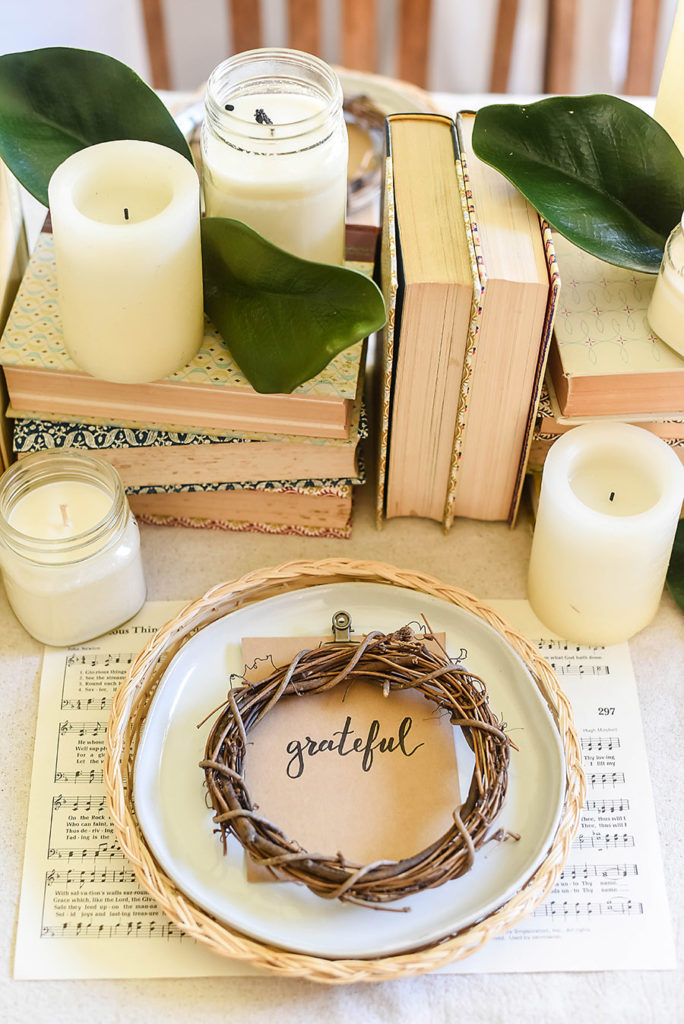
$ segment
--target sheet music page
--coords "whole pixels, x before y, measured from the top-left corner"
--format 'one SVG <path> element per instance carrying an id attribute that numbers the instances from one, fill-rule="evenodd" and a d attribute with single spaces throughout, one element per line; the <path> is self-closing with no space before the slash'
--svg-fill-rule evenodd
<path id="1" fill-rule="evenodd" d="M 46 648 L 43 665 L 13 976 L 24 979 L 207 976 L 256 973 L 249 965 L 228 961 L 181 934 L 137 883 L 131 867 L 119 848 L 106 810 L 102 768 L 106 725 L 112 697 L 130 663 L 158 627 L 177 613 L 183 602 L 150 602 L 130 623 L 100 639 L 69 650 Z M 540 651 L 553 665 L 573 705 L 587 772 L 587 801 L 566 868 L 547 902 L 518 926 L 471 957 L 444 969 L 450 973 L 674 968 L 674 951 L 634 675 L 626 643 L 605 649 L 581 648 L 560 642 L 547 632 L 524 601 L 491 602 L 515 627 L 539 644 Z"/>

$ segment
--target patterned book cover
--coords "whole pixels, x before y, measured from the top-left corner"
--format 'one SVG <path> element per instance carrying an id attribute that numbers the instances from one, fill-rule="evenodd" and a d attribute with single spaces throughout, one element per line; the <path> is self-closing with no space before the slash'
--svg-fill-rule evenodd
<path id="1" fill-rule="evenodd" d="M 94 419 L 89 422 L 65 421 L 40 417 L 30 418 L 18 416 L 14 419 L 13 446 L 16 454 L 25 454 L 32 451 L 73 447 L 93 450 L 111 448 L 139 448 L 225 444 L 242 444 L 264 442 L 288 442 L 301 445 L 354 448 L 368 433 L 367 415 L 362 402 L 356 402 L 348 438 L 321 438 L 279 434 L 256 434 L 232 432 L 208 434 L 182 430 L 166 430 L 148 426 L 98 421 Z"/>
<path id="2" fill-rule="evenodd" d="M 641 413 L 676 413 L 682 410 L 684 391 L 684 358 L 659 339 L 650 329 L 647 312 L 656 276 L 613 266 L 581 250 L 558 233 L 554 233 L 554 242 L 563 283 L 563 291 L 556 318 L 550 367 L 561 410 L 568 416 Z"/>
<path id="3" fill-rule="evenodd" d="M 77 373 L 81 372 L 65 350 L 63 343 L 52 235 L 44 231 L 37 241 L 0 343 L 0 364 L 7 366 Z M 252 388 L 234 361 L 214 326 L 206 319 L 204 343 L 197 356 L 185 367 L 172 373 L 166 380 L 172 382 L 244 389 L 252 393 Z M 293 394 L 322 398 L 329 397 L 353 400 L 356 394 L 364 344 L 361 340 L 335 357 L 320 374 L 298 387 Z M 350 264 L 357 268 L 366 264 Z"/>

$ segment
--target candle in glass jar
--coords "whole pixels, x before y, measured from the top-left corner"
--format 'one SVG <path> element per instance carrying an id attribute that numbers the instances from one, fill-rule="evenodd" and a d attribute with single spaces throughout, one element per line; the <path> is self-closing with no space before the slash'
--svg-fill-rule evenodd
<path id="1" fill-rule="evenodd" d="M 105 461 L 85 453 L 66 454 L 54 451 L 33 454 L 11 467 L 0 480 L 0 566 L 8 600 L 19 621 L 37 639 L 50 645 L 67 646 L 98 636 L 134 615 L 145 601 L 145 587 L 138 530 L 116 471 Z"/>
<path id="2" fill-rule="evenodd" d="M 607 645 L 628 639 L 650 622 L 658 608 L 684 494 L 684 467 L 665 442 L 642 428 L 621 423 L 590 423 L 574 428 L 554 443 L 545 461 L 529 569 L 528 597 L 536 614 L 549 628 L 566 639 L 588 644 Z"/>
<path id="3" fill-rule="evenodd" d="M 297 51 L 264 49 L 238 54 L 217 67 L 207 81 L 206 113 L 202 131 L 203 188 L 207 216 L 227 217 L 242 221 L 276 245 L 300 257 L 320 262 L 339 264 L 343 263 L 347 178 L 348 143 L 343 114 L 341 85 L 333 70 L 317 58 Z"/>
<path id="4" fill-rule="evenodd" d="M 49 184 L 49 199 L 54 239 L 60 309 L 65 347 L 78 366 L 95 377 L 116 382 L 145 382 L 163 378 L 186 364 L 199 350 L 204 332 L 200 232 L 199 178 L 191 162 L 168 147 L 138 140 L 120 140 L 93 145 L 72 155 L 56 169 Z"/>
<path id="5" fill-rule="evenodd" d="M 680 354 L 684 355 L 684 213 L 680 222 L 671 233 L 666 243 L 663 258 L 649 306 L 647 316 L 650 327 L 664 342 Z"/>

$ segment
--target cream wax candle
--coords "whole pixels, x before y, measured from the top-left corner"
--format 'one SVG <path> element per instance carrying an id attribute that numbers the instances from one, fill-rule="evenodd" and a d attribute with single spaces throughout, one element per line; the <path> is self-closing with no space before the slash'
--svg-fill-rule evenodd
<path id="1" fill-rule="evenodd" d="M 684 468 L 672 450 L 658 437 L 636 426 L 613 422 L 584 424 L 569 431 L 553 444 L 545 463 L 529 568 L 528 597 L 538 617 L 551 629 L 567 639 L 582 643 L 602 645 L 624 641 L 649 623 L 658 608 L 684 494 Z"/>
<path id="2" fill-rule="evenodd" d="M 138 530 L 116 471 L 102 459 L 83 453 L 48 452 L 37 453 L 13 465 L 0 480 L 0 565 L 8 599 L 18 619 L 35 638 L 47 644 L 64 646 L 82 642 L 117 626 L 137 612 L 146 598 Z"/>
<path id="3" fill-rule="evenodd" d="M 648 310 L 647 316 L 651 329 L 668 345 L 684 356 L 684 213 L 681 222 L 671 233 L 666 243 L 664 254 Z"/>
<path id="4" fill-rule="evenodd" d="M 206 112 L 202 133 L 203 188 L 207 216 L 227 217 L 242 221 L 275 244 L 304 259 L 337 264 L 343 263 L 347 177 L 348 142 L 342 110 L 342 90 L 337 76 L 324 62 L 300 51 L 265 49 L 238 54 L 218 66 L 207 81 Z"/>
<path id="5" fill-rule="evenodd" d="M 167 147 L 144 141 L 120 140 L 95 145 L 70 156 L 54 172 L 48 189 L 55 247 L 60 311 L 66 348 L 79 367 L 96 377 L 115 382 L 145 382 L 162 378 L 183 366 L 195 355 L 203 340 L 203 302 L 199 218 L 199 179 L 191 162 Z"/>

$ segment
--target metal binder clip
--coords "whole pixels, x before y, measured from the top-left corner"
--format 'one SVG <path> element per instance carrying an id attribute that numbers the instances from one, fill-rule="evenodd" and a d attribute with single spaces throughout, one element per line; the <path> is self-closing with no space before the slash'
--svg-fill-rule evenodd
<path id="1" fill-rule="evenodd" d="M 335 642 L 350 642 L 351 626 L 351 617 L 349 613 L 341 609 L 332 615 L 332 625 L 333 637 Z"/>

